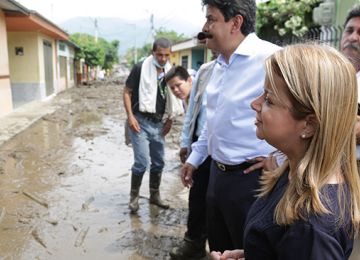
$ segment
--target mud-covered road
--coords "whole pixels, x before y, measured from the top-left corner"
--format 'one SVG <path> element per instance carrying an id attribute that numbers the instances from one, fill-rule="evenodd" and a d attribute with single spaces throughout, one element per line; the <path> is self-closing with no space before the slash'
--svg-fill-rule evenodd
<path id="1" fill-rule="evenodd" d="M 124 145 L 124 129 L 125 115 L 122 104 L 122 84 L 96 84 L 71 89 L 55 97 L 53 101 L 59 105 L 59 109 L 53 114 L 46 116 L 26 130 L 0 147 L 0 259 L 168 259 L 168 251 L 182 239 L 186 223 L 188 190 L 182 187 L 179 177 L 178 142 L 181 119 L 167 137 L 166 164 L 162 186 L 162 197 L 171 203 L 171 209 L 164 210 L 149 204 L 148 174 L 145 175 L 141 191 L 140 209 L 137 215 L 130 215 L 127 205 L 129 197 L 130 169 L 133 160 L 131 147 Z"/>
<path id="2" fill-rule="evenodd" d="M 162 197 L 172 204 L 168 211 L 149 204 L 148 172 L 145 176 L 141 190 L 140 209 L 137 215 L 131 215 L 128 209 L 130 174 L 130 168 L 133 160 L 131 147 L 126 146 L 124 140 L 124 123 L 126 118 L 122 103 L 122 84 L 97 83 L 93 85 L 70 89 L 54 98 L 50 103 L 58 108 L 55 113 L 45 116 L 30 127 L 0 147 L 0 260 L 35 259 L 117 260 L 130 259 L 136 260 L 149 259 L 169 259 L 168 252 L 182 239 L 186 223 L 188 190 L 182 187 L 179 176 L 180 164 L 178 158 L 178 145 L 182 119 L 178 120 L 166 139 L 166 164 L 161 187 Z M 360 260 L 360 240 L 357 240 L 351 260 Z"/>

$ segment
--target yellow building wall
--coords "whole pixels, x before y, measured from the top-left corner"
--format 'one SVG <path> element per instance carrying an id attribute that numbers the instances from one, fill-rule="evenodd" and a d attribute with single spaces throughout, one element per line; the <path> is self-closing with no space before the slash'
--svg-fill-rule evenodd
<path id="1" fill-rule="evenodd" d="M 7 35 L 5 17 L 3 12 L 0 8 L 0 116 L 10 113 L 12 110 L 12 98 L 10 81 L 9 76 L 10 71 L 9 70 L 9 59 L 8 54 Z"/>
<path id="2" fill-rule="evenodd" d="M 39 83 L 40 79 L 40 70 L 38 61 L 39 57 L 39 51 L 37 41 L 37 33 L 29 32 L 8 32 L 9 61 L 10 65 L 11 81 L 13 83 Z M 24 52 L 22 56 L 16 55 L 15 50 L 16 47 L 23 47 L 23 52 Z"/>
<path id="3" fill-rule="evenodd" d="M 68 72 L 67 74 L 68 64 L 67 66 L 68 61 L 67 57 L 61 56 L 58 57 L 59 63 L 59 73 L 60 71 L 59 78 L 59 92 L 66 90 L 67 86 L 67 80 Z"/>
<path id="4" fill-rule="evenodd" d="M 172 52 L 170 58 L 170 64 L 173 65 L 179 65 L 179 53 L 178 51 L 176 52 Z"/>
<path id="5" fill-rule="evenodd" d="M 40 83 L 45 84 L 45 64 L 43 46 L 43 41 L 45 40 L 52 43 L 52 58 L 53 74 L 55 93 L 59 91 L 56 88 L 56 81 L 60 78 L 57 74 L 56 64 L 57 60 L 56 49 L 57 48 L 55 40 L 43 34 L 38 33 L 38 39 L 37 37 L 38 43 L 38 47 L 40 51 L 38 57 L 39 55 L 39 59 L 40 79 Z"/>

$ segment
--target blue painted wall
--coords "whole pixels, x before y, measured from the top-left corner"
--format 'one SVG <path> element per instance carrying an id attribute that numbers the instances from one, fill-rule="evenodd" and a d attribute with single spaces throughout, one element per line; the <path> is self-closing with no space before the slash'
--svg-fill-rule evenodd
<path id="1" fill-rule="evenodd" d="M 192 61 L 191 68 L 195 70 L 198 70 L 201 65 L 203 64 L 204 60 L 204 50 L 202 49 L 193 49 L 192 52 Z"/>

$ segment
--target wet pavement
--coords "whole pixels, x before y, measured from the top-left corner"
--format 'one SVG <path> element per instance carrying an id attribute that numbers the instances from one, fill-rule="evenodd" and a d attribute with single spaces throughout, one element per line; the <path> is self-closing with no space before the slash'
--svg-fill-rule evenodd
<path id="1" fill-rule="evenodd" d="M 182 122 L 178 122 L 167 137 L 166 162 L 161 189 L 162 195 L 172 206 L 168 211 L 149 204 L 148 174 L 145 175 L 141 189 L 140 208 L 138 214 L 130 215 L 127 206 L 129 198 L 130 168 L 133 160 L 132 149 L 124 144 L 124 130 L 125 114 L 122 104 L 122 85 L 106 84 L 74 88 L 60 94 L 46 104 L 41 110 L 45 116 L 32 117 L 20 125 L 34 124 L 0 146 L 0 259 L 168 259 L 168 252 L 182 239 L 186 223 L 188 190 L 182 187 L 179 176 L 178 140 Z M 13 127 L 19 131 L 19 126 Z"/>

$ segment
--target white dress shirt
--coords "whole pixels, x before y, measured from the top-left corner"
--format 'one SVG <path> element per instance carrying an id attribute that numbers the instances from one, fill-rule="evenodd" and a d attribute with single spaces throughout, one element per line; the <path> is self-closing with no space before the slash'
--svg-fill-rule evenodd
<path id="1" fill-rule="evenodd" d="M 231 56 L 227 65 L 222 55 L 219 56 L 210 80 L 207 86 L 207 124 L 197 142 L 192 145 L 192 152 L 188 158 L 187 162 L 197 167 L 205 160 L 208 155 L 211 155 L 213 159 L 224 164 L 233 165 L 240 164 L 245 161 L 260 156 L 266 156 L 275 149 L 262 140 L 256 138 L 255 113 L 250 107 L 250 103 L 264 91 L 264 85 L 265 71 L 264 62 L 271 54 L 280 49 L 280 47 L 260 39 L 253 32 L 244 39 Z"/>

